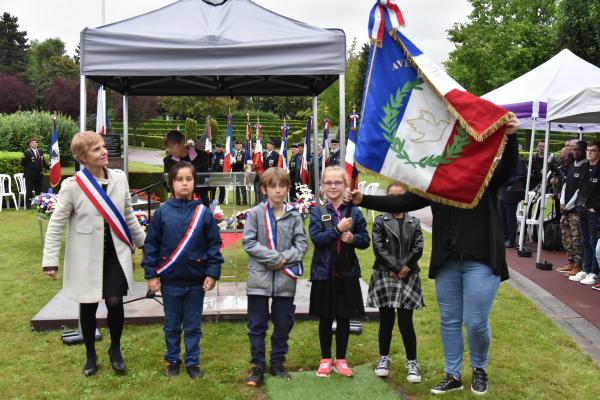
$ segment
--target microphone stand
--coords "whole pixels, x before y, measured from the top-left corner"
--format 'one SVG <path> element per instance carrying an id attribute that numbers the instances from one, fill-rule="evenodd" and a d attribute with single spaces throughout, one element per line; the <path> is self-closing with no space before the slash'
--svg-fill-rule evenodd
<path id="1" fill-rule="evenodd" d="M 131 197 L 145 192 L 147 199 L 148 224 L 149 223 L 150 223 L 152 218 L 151 215 L 151 189 L 153 188 L 164 184 L 164 180 L 161 180 L 145 187 L 135 192 L 131 193 Z"/>

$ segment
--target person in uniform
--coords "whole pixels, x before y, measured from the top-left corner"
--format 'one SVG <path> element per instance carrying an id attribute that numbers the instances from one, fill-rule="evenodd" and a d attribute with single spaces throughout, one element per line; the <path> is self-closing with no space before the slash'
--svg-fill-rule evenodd
<path id="1" fill-rule="evenodd" d="M 332 139 L 331 140 L 331 152 L 329 158 L 326 163 L 327 166 L 340 165 L 340 157 L 339 144 L 339 140 L 334 138 Z"/>
<path id="2" fill-rule="evenodd" d="M 275 143 L 271 140 L 269 140 L 266 146 L 268 151 L 263 152 L 263 172 L 272 167 L 277 166 L 279 155 L 274 149 Z"/>
<path id="3" fill-rule="evenodd" d="M 211 172 L 223 172 L 224 162 L 224 158 L 225 154 L 223 150 L 223 146 L 221 143 L 217 143 L 215 147 L 215 151 L 212 158 L 211 167 Z M 219 196 L 218 198 L 219 204 L 223 204 L 225 197 L 225 186 L 219 186 Z M 211 200 L 214 200 L 216 196 L 216 192 L 217 188 L 210 188 L 211 196 Z"/>
<path id="4" fill-rule="evenodd" d="M 296 188 L 296 184 L 300 184 L 300 165 L 298 162 L 298 145 L 294 143 L 290 146 L 292 155 L 291 156 L 288 165 L 291 184 L 290 198 L 293 202 L 297 200 Z"/>
<path id="5" fill-rule="evenodd" d="M 237 140 L 235 146 L 234 158 L 232 166 L 232 172 L 244 172 L 244 168 L 245 150 L 242 141 Z M 236 186 L 236 205 L 247 205 L 247 194 L 246 187 L 240 186 Z"/>
<path id="6" fill-rule="evenodd" d="M 44 167 L 48 167 L 48 166 L 43 157 L 43 153 L 38 148 L 38 142 L 36 138 L 32 137 L 29 142 L 29 148 L 25 150 L 21 162 L 24 174 L 26 189 L 26 202 L 25 204 L 26 208 L 31 208 L 31 201 L 34 195 L 39 195 L 42 190 L 42 180 Z"/>

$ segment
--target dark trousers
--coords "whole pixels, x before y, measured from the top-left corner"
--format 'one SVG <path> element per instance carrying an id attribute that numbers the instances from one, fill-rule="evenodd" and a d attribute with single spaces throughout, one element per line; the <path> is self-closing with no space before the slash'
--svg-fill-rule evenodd
<path id="1" fill-rule="evenodd" d="M 41 175 L 38 177 L 25 177 L 26 193 L 26 208 L 31 208 L 31 201 L 34 195 L 39 195 L 42 190 L 42 177 Z"/>
<path id="2" fill-rule="evenodd" d="M 235 201 L 237 205 L 243 204 L 244 205 L 248 205 L 247 198 L 247 192 L 246 187 L 238 187 L 240 186 L 236 187 L 236 196 Z"/>
<path id="3" fill-rule="evenodd" d="M 164 355 L 164 359 L 170 363 L 181 363 L 181 348 L 180 348 L 182 328 L 183 327 L 185 350 L 185 367 L 200 365 L 199 354 L 200 356 L 200 341 L 202 334 L 201 323 L 205 291 L 202 286 L 189 286 L 181 287 L 177 286 L 163 285 L 161 290 L 163 298 L 165 318 L 164 323 L 165 341 L 167 350 Z"/>
<path id="4" fill-rule="evenodd" d="M 397 308 L 398 320 L 398 327 L 401 334 L 406 354 L 407 360 L 417 360 L 417 341 L 413 323 L 413 310 Z M 379 343 L 380 355 L 389 355 L 390 347 L 395 319 L 395 312 L 394 308 L 388 307 L 380 307 Z"/>
<path id="5" fill-rule="evenodd" d="M 269 315 L 269 300 L 272 299 L 271 309 L 271 313 L 270 317 L 274 327 L 271 337 L 271 345 L 270 364 L 271 366 L 284 364 L 288 350 L 288 338 L 294 324 L 295 305 L 293 297 L 273 297 L 254 295 L 248 295 L 248 334 L 250 343 L 251 361 L 254 365 L 264 368 L 266 364 L 265 349 L 265 338 L 268 327 Z"/>
<path id="6" fill-rule="evenodd" d="M 588 273 L 592 272 L 598 275 L 599 269 L 598 262 L 595 255 L 595 251 L 598 238 L 598 232 L 597 232 L 599 221 L 598 212 L 591 212 L 586 209 L 578 209 L 579 217 L 579 223 L 581 234 L 581 239 L 584 249 L 584 255 L 583 270 Z"/>
<path id="7" fill-rule="evenodd" d="M 517 223 L 516 213 L 518 205 L 518 202 L 510 202 L 501 200 L 500 203 L 501 207 L 500 209 L 502 221 L 502 225 L 504 236 L 504 240 L 514 243 L 516 239 Z"/>

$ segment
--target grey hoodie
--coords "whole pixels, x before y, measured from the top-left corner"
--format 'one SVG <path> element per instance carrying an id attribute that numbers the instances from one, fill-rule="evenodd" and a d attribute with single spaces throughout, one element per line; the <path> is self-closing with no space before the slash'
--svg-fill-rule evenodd
<path id="1" fill-rule="evenodd" d="M 277 232 L 277 249 L 272 250 L 267 247 L 265 224 L 265 216 L 264 202 L 251 209 L 248 213 L 243 234 L 243 246 L 248 255 L 248 270 L 247 295 L 257 295 L 273 297 L 294 297 L 296 289 L 296 280 L 290 278 L 282 272 L 277 264 L 282 256 L 290 264 L 294 265 L 301 262 L 307 250 L 307 242 L 303 220 L 299 213 L 290 205 L 284 205 L 284 214 L 276 223 L 274 228 Z"/>

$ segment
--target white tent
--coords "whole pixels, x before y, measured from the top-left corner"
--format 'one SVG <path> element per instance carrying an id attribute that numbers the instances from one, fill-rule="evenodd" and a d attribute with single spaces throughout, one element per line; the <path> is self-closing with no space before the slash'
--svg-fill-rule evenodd
<path id="1" fill-rule="evenodd" d="M 549 97 L 582 90 L 591 86 L 600 86 L 600 68 L 580 58 L 567 49 L 563 50 L 546 62 L 501 87 L 486 94 L 482 97 L 515 113 L 519 119 L 521 128 L 527 129 L 531 128 L 531 137 L 529 153 L 528 172 L 525 191 L 526 195 L 526 209 L 528 210 L 532 199 L 529 195 L 531 169 L 536 128 L 537 124 L 546 122 L 547 104 Z M 556 131 L 579 132 L 580 136 L 585 131 L 600 132 L 600 121 L 590 124 L 566 122 L 547 126 L 545 142 L 546 146 L 545 164 L 547 163 L 548 138 L 551 127 Z M 519 239 L 519 254 L 527 254 L 524 247 L 525 224 L 521 224 Z M 544 164 L 543 177 L 546 173 L 546 166 Z M 539 225 L 540 233 L 543 228 Z M 539 233 L 537 237 L 542 237 Z"/>
<path id="2" fill-rule="evenodd" d="M 563 95 L 553 96 L 548 99 L 547 122 L 564 123 L 583 123 L 596 124 L 600 123 L 600 86 L 589 87 L 579 91 Z"/>
<path id="3" fill-rule="evenodd" d="M 549 60 L 530 71 L 499 88 L 488 93 L 481 97 L 515 113 L 520 120 L 521 128 L 528 129 L 534 125 L 535 121 L 542 123 L 546 122 L 547 104 L 549 97 L 582 90 L 591 86 L 600 86 L 600 68 L 580 58 L 567 49 L 563 50 Z M 560 127 L 556 126 L 558 131 L 578 132 L 582 121 L 565 123 Z M 600 132 L 600 122 L 595 124 L 580 127 L 585 131 Z"/>

